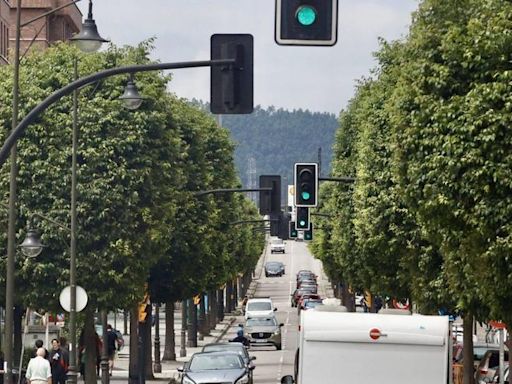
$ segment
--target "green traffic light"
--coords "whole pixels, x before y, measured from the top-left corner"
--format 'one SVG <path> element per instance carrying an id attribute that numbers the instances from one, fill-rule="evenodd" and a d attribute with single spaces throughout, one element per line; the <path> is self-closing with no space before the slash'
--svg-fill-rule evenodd
<path id="1" fill-rule="evenodd" d="M 303 220 L 300 221 L 300 226 L 303 227 L 306 225 L 306 222 Z"/>
<path id="2" fill-rule="evenodd" d="M 317 17 L 317 13 L 314 7 L 313 7 L 309 5 L 302 5 L 297 9 L 296 14 L 297 21 L 302 25 L 305 26 L 309 26 L 316 22 Z"/>
<path id="3" fill-rule="evenodd" d="M 301 195 L 302 195 L 302 199 L 305 200 L 309 200 L 311 196 L 309 192 L 303 191 Z"/>

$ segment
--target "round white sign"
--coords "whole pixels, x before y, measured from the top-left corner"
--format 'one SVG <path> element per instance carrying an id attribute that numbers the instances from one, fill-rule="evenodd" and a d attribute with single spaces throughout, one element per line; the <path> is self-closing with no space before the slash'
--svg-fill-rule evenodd
<path id="1" fill-rule="evenodd" d="M 81 286 L 76 286 L 76 312 L 82 311 L 86 306 L 88 301 L 88 297 L 86 292 Z M 62 307 L 65 311 L 70 312 L 71 291 L 71 287 L 67 285 L 61 292 L 59 298 L 60 303 Z"/>

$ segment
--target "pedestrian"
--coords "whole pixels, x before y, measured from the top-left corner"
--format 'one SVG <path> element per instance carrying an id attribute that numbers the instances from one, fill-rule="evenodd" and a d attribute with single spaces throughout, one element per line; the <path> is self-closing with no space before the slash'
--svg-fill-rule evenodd
<path id="1" fill-rule="evenodd" d="M 35 345 L 32 353 L 31 358 L 35 358 L 37 355 L 37 351 L 39 348 L 43 348 L 45 351 L 45 353 L 44 358 L 47 359 L 49 358 L 49 353 L 47 349 L 43 347 L 44 343 L 43 340 L 38 339 L 38 340 L 35 341 Z"/>
<path id="2" fill-rule="evenodd" d="M 50 353 L 50 362 L 53 381 L 53 384 L 66 384 L 66 377 L 68 372 L 69 362 L 69 358 L 68 354 L 65 350 L 61 348 L 59 339 L 52 339 L 52 349 Z"/>
<path id="3" fill-rule="evenodd" d="M 111 377 L 113 369 L 116 351 L 118 348 L 118 344 L 119 342 L 117 333 L 115 332 L 110 324 L 108 324 L 107 327 L 107 336 L 106 338 L 107 342 L 107 346 L 109 365 L 109 373 Z"/>
<path id="4" fill-rule="evenodd" d="M 25 376 L 28 381 L 28 384 L 52 384 L 52 372 L 50 364 L 48 360 L 44 358 L 47 351 L 41 347 L 36 351 L 36 357 L 30 359 Z"/>

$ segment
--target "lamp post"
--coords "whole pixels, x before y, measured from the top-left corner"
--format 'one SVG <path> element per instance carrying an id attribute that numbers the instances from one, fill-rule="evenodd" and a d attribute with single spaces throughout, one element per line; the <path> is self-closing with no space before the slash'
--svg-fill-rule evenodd
<path id="1" fill-rule="evenodd" d="M 5 330 L 5 334 L 4 359 L 6 364 L 5 375 L 5 380 L 7 384 L 11 384 L 13 381 L 12 373 L 13 361 L 13 323 L 14 293 L 15 265 L 16 220 L 17 216 L 16 208 L 17 192 L 17 149 L 14 145 L 10 153 L 9 193 L 8 214 L 7 253 L 6 271 Z M 12 130 L 14 130 L 18 123 L 19 101 L 19 78 L 20 56 L 20 35 L 22 27 L 51 14 L 70 5 L 74 4 L 81 0 L 75 0 L 63 5 L 21 24 L 21 10 L 22 0 L 17 0 L 16 6 L 15 31 L 15 42 L 13 62 L 13 72 L 12 121 Z"/>

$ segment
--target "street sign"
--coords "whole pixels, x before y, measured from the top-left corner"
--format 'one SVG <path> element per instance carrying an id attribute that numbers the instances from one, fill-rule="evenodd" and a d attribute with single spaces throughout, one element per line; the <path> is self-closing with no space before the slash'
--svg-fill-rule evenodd
<path id="1" fill-rule="evenodd" d="M 76 312 L 82 311 L 86 306 L 88 301 L 88 297 L 86 292 L 81 286 L 76 286 Z M 62 307 L 65 311 L 70 312 L 71 304 L 71 287 L 67 285 L 61 292 L 59 297 L 59 301 Z"/>

